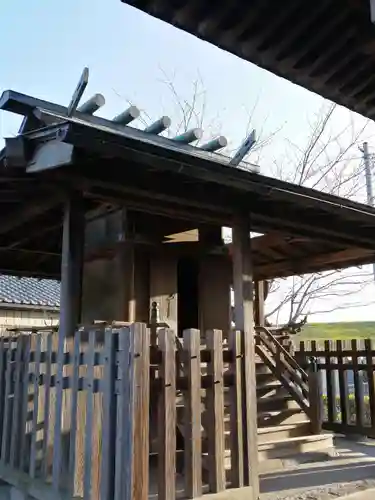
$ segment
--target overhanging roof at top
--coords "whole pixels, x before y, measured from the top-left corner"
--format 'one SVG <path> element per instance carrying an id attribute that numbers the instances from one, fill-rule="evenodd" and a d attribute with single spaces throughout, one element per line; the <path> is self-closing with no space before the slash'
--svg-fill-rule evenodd
<path id="1" fill-rule="evenodd" d="M 313 1 L 295 0 L 229 0 L 217 2 L 206 0 L 121 0 L 127 3 L 180 28 L 255 64 L 370 118 L 375 119 L 375 27 L 371 20 L 371 4 L 375 4 L 372 0 L 317 0 Z"/>
<path id="2" fill-rule="evenodd" d="M 250 218 L 252 230 L 266 235 L 254 242 L 255 275 L 261 279 L 358 265 L 375 261 L 375 208 L 282 181 L 229 165 L 225 157 L 185 144 L 83 112 L 68 116 L 66 107 L 7 90 L 0 98 L 0 108 L 25 116 L 19 136 L 6 140 L 6 146 L 0 154 L 0 272 L 31 276 L 58 277 L 60 272 L 62 209 L 66 193 L 73 188 L 84 192 L 86 217 L 91 220 L 125 205 L 137 215 L 136 228 L 144 231 L 160 251 L 201 251 L 199 245 L 160 245 L 168 234 L 211 225 L 232 226 L 239 216 Z"/>

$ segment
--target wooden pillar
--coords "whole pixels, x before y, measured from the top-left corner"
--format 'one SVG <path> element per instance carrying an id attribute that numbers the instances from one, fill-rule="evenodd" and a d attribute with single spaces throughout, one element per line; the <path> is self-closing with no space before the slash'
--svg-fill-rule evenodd
<path id="1" fill-rule="evenodd" d="M 58 336 L 56 385 L 54 411 L 55 422 L 53 455 L 52 478 L 54 488 L 59 489 L 67 469 L 67 451 L 62 437 L 66 406 L 63 390 L 64 364 L 64 352 L 66 339 L 73 336 L 81 315 L 81 304 L 83 257 L 84 233 L 84 216 L 83 201 L 80 193 L 71 193 L 66 202 L 64 211 L 61 268 L 60 322 Z"/>
<path id="2" fill-rule="evenodd" d="M 156 255 L 151 257 L 150 264 L 150 309 L 152 302 L 157 302 L 159 318 L 159 323 L 164 323 L 177 334 L 178 330 L 177 285 L 177 257 L 166 255 Z"/>
<path id="3" fill-rule="evenodd" d="M 82 283 L 83 256 L 84 242 L 84 218 L 83 201 L 79 193 L 73 193 L 67 201 L 65 207 L 63 225 L 62 258 L 61 256 L 61 284 L 60 307 L 60 320 L 59 337 L 63 342 L 66 337 L 74 335 L 75 328 L 80 321 L 81 311 Z"/>
<path id="4" fill-rule="evenodd" d="M 256 281 L 255 284 L 255 324 L 258 326 L 265 326 L 265 322 L 264 295 L 264 281 Z"/>
<path id="5" fill-rule="evenodd" d="M 239 218 L 233 228 L 233 274 L 236 329 L 241 330 L 243 355 L 242 364 L 243 388 L 242 397 L 243 419 L 244 462 L 245 468 L 244 474 L 245 484 L 252 486 L 254 500 L 259 497 L 258 449 L 257 438 L 257 409 L 254 340 L 253 291 L 253 270 L 251 254 L 250 233 L 250 224 L 245 218 Z"/>
<path id="6" fill-rule="evenodd" d="M 205 332 L 212 329 L 222 330 L 226 338 L 230 328 L 231 319 L 230 314 L 230 295 L 231 273 L 231 263 L 228 257 L 208 255 L 200 259 L 199 286 L 199 305 L 200 327 L 201 331 Z"/>
<path id="7" fill-rule="evenodd" d="M 132 251 L 131 266 L 129 278 L 130 284 L 130 295 L 128 305 L 129 312 L 128 315 L 128 321 L 133 322 L 137 322 L 148 323 L 150 318 L 150 307 L 149 303 L 150 291 L 150 280 L 149 257 L 147 252 L 133 245 Z M 123 280 L 128 279 L 124 275 Z"/>

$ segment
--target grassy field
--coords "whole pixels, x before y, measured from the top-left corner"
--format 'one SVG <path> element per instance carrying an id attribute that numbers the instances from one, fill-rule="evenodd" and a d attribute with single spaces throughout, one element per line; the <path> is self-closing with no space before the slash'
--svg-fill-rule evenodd
<path id="1" fill-rule="evenodd" d="M 343 339 L 366 338 L 375 338 L 375 322 L 339 322 L 335 323 L 311 323 L 305 326 L 300 334 L 299 333 L 297 338 L 310 340 L 327 339 Z"/>

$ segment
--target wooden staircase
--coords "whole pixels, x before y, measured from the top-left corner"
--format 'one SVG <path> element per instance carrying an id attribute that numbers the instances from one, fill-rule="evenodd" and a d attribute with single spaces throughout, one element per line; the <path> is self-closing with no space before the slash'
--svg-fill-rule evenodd
<path id="1" fill-rule="evenodd" d="M 282 460 L 288 457 L 296 456 L 302 453 L 325 452 L 329 453 L 333 449 L 332 434 L 312 434 L 311 421 L 307 414 L 285 389 L 280 381 L 276 379 L 269 368 L 258 358 L 256 364 L 257 392 L 258 418 L 258 440 L 259 460 L 261 471 L 265 471 L 282 466 Z"/>
<path id="2" fill-rule="evenodd" d="M 257 329 L 258 333 L 256 349 L 256 372 L 258 423 L 258 445 L 260 469 L 265 471 L 282 466 L 283 459 L 297 456 L 306 452 L 305 460 L 314 459 L 317 453 L 330 453 L 333 448 L 332 435 L 321 433 L 317 434 L 312 423 L 308 390 L 308 375 L 297 364 L 291 356 L 288 344 L 288 336 L 283 334 L 275 335 L 265 329 Z"/>

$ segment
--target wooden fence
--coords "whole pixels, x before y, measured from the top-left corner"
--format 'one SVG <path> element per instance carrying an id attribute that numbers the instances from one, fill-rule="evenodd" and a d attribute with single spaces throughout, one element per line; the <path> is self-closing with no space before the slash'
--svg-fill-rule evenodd
<path id="1" fill-rule="evenodd" d="M 206 332 L 204 347 L 199 330 L 186 331 L 182 340 L 178 342 L 173 331 L 164 329 L 158 332 L 158 346 L 150 346 L 150 331 L 142 323 L 118 329 L 92 328 L 79 330 L 63 344 L 59 345 L 57 332 L 43 332 L 0 339 L 0 477 L 37 499 L 78 498 L 91 499 L 146 500 L 150 494 L 157 493 L 160 500 L 172 500 L 179 496 L 194 498 L 206 492 L 219 492 L 228 487 L 241 487 L 247 484 L 258 459 L 249 453 L 250 425 L 255 425 L 247 413 L 241 388 L 244 383 L 244 358 L 240 332 L 231 332 L 224 348 L 221 331 Z"/>
<path id="2" fill-rule="evenodd" d="M 374 376 L 375 368 L 375 352 L 374 343 L 370 340 L 355 340 L 348 341 L 304 341 L 295 346 L 295 356 L 298 362 L 303 366 L 313 357 L 317 358 L 317 365 L 320 376 L 320 383 L 324 409 L 323 424 L 324 429 L 344 434 L 357 434 L 375 438 L 375 380 Z"/>

